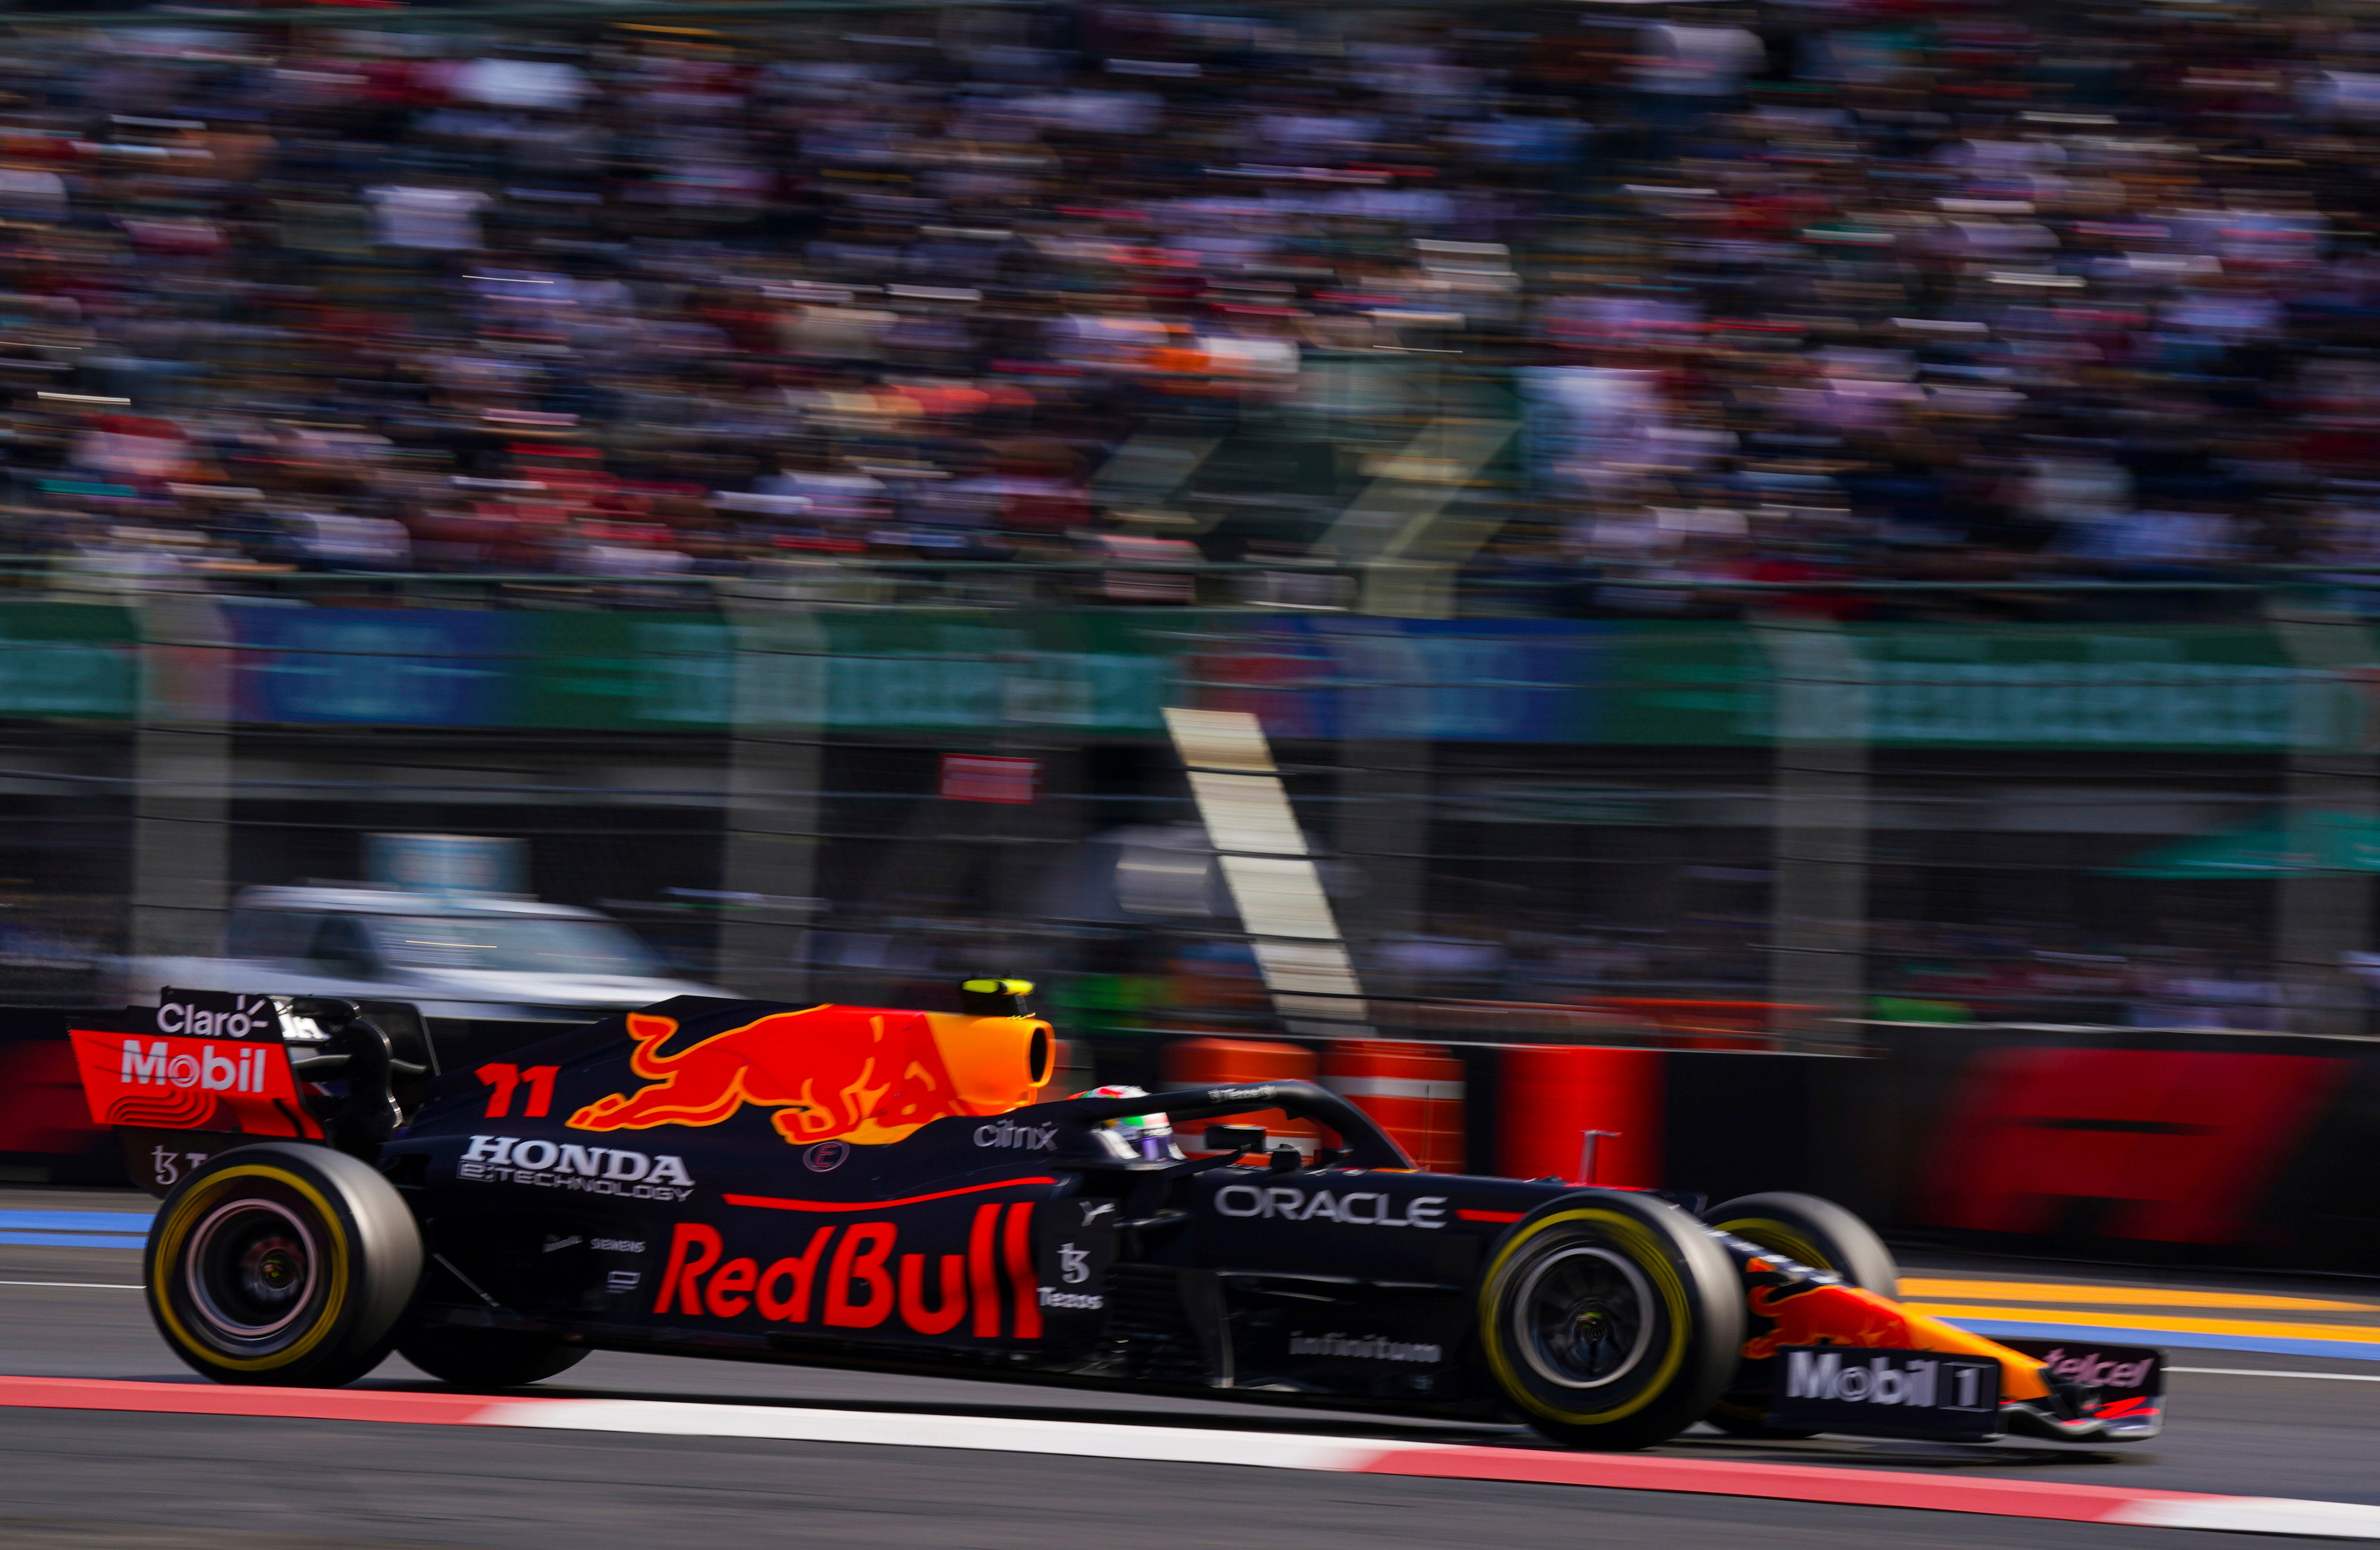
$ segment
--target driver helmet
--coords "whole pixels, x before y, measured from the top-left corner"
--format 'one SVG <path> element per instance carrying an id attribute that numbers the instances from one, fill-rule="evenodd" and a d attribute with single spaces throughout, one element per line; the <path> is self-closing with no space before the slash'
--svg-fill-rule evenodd
<path id="1" fill-rule="evenodd" d="M 1104 1122 L 1102 1130 L 1116 1138 L 1127 1155 L 1146 1160 L 1175 1160 L 1183 1156 L 1176 1145 L 1169 1117 L 1161 1112 L 1123 1117 Z M 1124 1084 L 1101 1085 L 1075 1096 L 1080 1097 L 1144 1097 L 1148 1096 L 1145 1088 Z"/>

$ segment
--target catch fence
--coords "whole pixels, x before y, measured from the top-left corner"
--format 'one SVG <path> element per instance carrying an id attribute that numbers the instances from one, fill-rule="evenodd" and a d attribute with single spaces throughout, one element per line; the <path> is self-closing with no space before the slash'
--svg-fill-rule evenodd
<path id="1" fill-rule="evenodd" d="M 1717 619 L 1397 617 L 1317 607 L 830 601 L 747 580 L 516 594 L 499 577 L 287 577 L 215 593 L 25 583 L 0 603 L 1 767 L 0 999 L 67 1004 L 118 992 L 141 962 L 220 955 L 225 913 L 241 888 L 370 879 L 370 835 L 456 832 L 520 842 L 523 890 L 628 921 L 686 977 L 759 993 L 901 1001 L 970 972 L 1038 976 L 1083 1031 L 1265 1029 L 1273 1018 L 1161 714 L 1169 706 L 1251 712 L 1264 727 L 1382 1031 L 1455 1039 L 1504 1027 L 1556 1039 L 1667 1032 L 1847 1046 L 1864 1019 L 2366 1030 L 2374 866 L 2373 699 L 2380 649 L 2362 616 L 2292 583 L 2266 584 L 2245 616 L 2213 622 L 1849 621 L 1773 606 Z"/>

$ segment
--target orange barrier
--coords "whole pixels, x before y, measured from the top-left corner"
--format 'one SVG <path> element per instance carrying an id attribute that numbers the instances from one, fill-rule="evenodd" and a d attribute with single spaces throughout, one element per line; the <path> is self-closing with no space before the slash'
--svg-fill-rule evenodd
<path id="1" fill-rule="evenodd" d="M 1463 1172 L 1465 1123 L 1464 1067 L 1439 1046 L 1389 1041 L 1354 1040 L 1331 1043 L 1325 1060 L 1323 1083 L 1378 1121 L 1426 1170 Z"/>
<path id="2" fill-rule="evenodd" d="M 1161 1069 L 1166 1088 L 1233 1085 L 1277 1081 L 1315 1081 L 1318 1063 L 1312 1050 L 1284 1043 L 1214 1037 L 1196 1037 L 1172 1041 L 1161 1051 Z M 1204 1131 L 1210 1125 L 1260 1125 L 1267 1131 L 1267 1147 L 1286 1144 L 1309 1156 L 1326 1143 L 1321 1128 L 1310 1120 L 1292 1120 L 1279 1109 L 1203 1118 L 1175 1137 L 1183 1152 L 1191 1156 L 1209 1155 L 1202 1145 Z"/>
<path id="3" fill-rule="evenodd" d="M 1504 1176 L 1525 1178 L 1557 1177 L 1570 1181 L 1635 1187 L 1662 1185 L 1664 1073 L 1668 1055 L 1662 1050 L 1588 1047 L 1520 1046 L 1500 1050 L 1498 1171 Z M 1588 1131 L 1607 1132 L 1596 1138 L 1594 1179 L 1582 1179 Z"/>

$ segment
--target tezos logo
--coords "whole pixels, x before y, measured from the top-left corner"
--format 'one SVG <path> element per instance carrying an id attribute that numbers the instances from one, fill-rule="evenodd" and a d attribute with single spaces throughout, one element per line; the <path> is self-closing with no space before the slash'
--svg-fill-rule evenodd
<path id="1" fill-rule="evenodd" d="M 811 1171 L 822 1173 L 832 1171 L 843 1164 L 849 1156 L 850 1145 L 839 1139 L 818 1143 L 807 1149 L 803 1155 L 804 1166 Z"/>
<path id="2" fill-rule="evenodd" d="M 1215 1208 L 1226 1217 L 1271 1218 L 1294 1221 L 1323 1219 L 1352 1225 L 1434 1229 L 1443 1228 L 1448 1197 L 1430 1195 L 1401 1199 L 1381 1192 L 1307 1191 L 1293 1187 L 1230 1184 L 1215 1192 Z"/>
<path id="3" fill-rule="evenodd" d="M 974 1144 L 979 1147 L 1046 1151 L 1055 1148 L 1058 1128 L 1054 1123 L 1041 1126 L 1021 1125 L 1011 1120 L 978 1126 L 973 1133 Z"/>
<path id="4" fill-rule="evenodd" d="M 691 1196 L 695 1183 L 678 1156 L 504 1136 L 475 1135 L 456 1167 L 458 1179 L 505 1182 L 640 1199 L 684 1201 Z"/>

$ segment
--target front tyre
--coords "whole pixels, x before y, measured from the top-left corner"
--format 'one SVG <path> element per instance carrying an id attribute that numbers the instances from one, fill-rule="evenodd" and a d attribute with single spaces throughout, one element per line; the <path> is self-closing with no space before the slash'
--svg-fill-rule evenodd
<path id="1" fill-rule="evenodd" d="M 1865 1221 L 1852 1211 L 1820 1197 L 1799 1193 L 1777 1192 L 1740 1197 L 1706 1210 L 1703 1218 L 1711 1228 L 1778 1252 L 1812 1268 L 1836 1272 L 1848 1283 L 1888 1298 L 1898 1298 L 1898 1266 L 1889 1248 Z"/>
<path id="2" fill-rule="evenodd" d="M 586 1349 L 544 1337 L 510 1331 L 447 1326 L 430 1326 L 408 1330 L 396 1341 L 396 1352 L 415 1367 L 448 1385 L 469 1389 L 511 1387 L 534 1383 L 557 1374 L 577 1364 L 587 1353 Z"/>
<path id="3" fill-rule="evenodd" d="M 1670 1437 L 1703 1417 L 1729 1385 L 1744 1336 L 1744 1304 L 1729 1260 L 1713 1237 L 1690 1216 L 1655 1196 L 1588 1190 L 1550 1202 L 1516 1224 L 1500 1245 L 1481 1285 L 1479 1315 L 1483 1352 L 1489 1373 L 1506 1398 L 1537 1431 L 1567 1446 L 1616 1449 L 1645 1447 Z"/>
<path id="4" fill-rule="evenodd" d="M 1738 1197 L 1705 1211 L 1704 1219 L 1713 1229 L 1774 1251 L 1809 1267 L 1839 1274 L 1845 1282 L 1888 1298 L 1898 1298 L 1898 1268 L 1893 1254 L 1874 1229 L 1855 1213 L 1820 1197 L 1789 1191 Z M 1728 1394 L 1714 1406 L 1706 1420 L 1720 1431 L 1740 1437 L 1778 1440 L 1805 1438 L 1818 1435 L 1811 1430 L 1777 1427 L 1767 1420 L 1769 1395 L 1764 1390 Z"/>
<path id="5" fill-rule="evenodd" d="M 421 1275 L 423 1253 L 418 1226 L 395 1188 L 365 1163 L 319 1144 L 261 1143 L 219 1154 L 188 1176 L 164 1202 L 152 1227 L 143 1264 L 148 1302 L 158 1329 L 180 1359 L 203 1375 L 223 1383 L 337 1387 L 362 1375 L 383 1361 Z"/>

